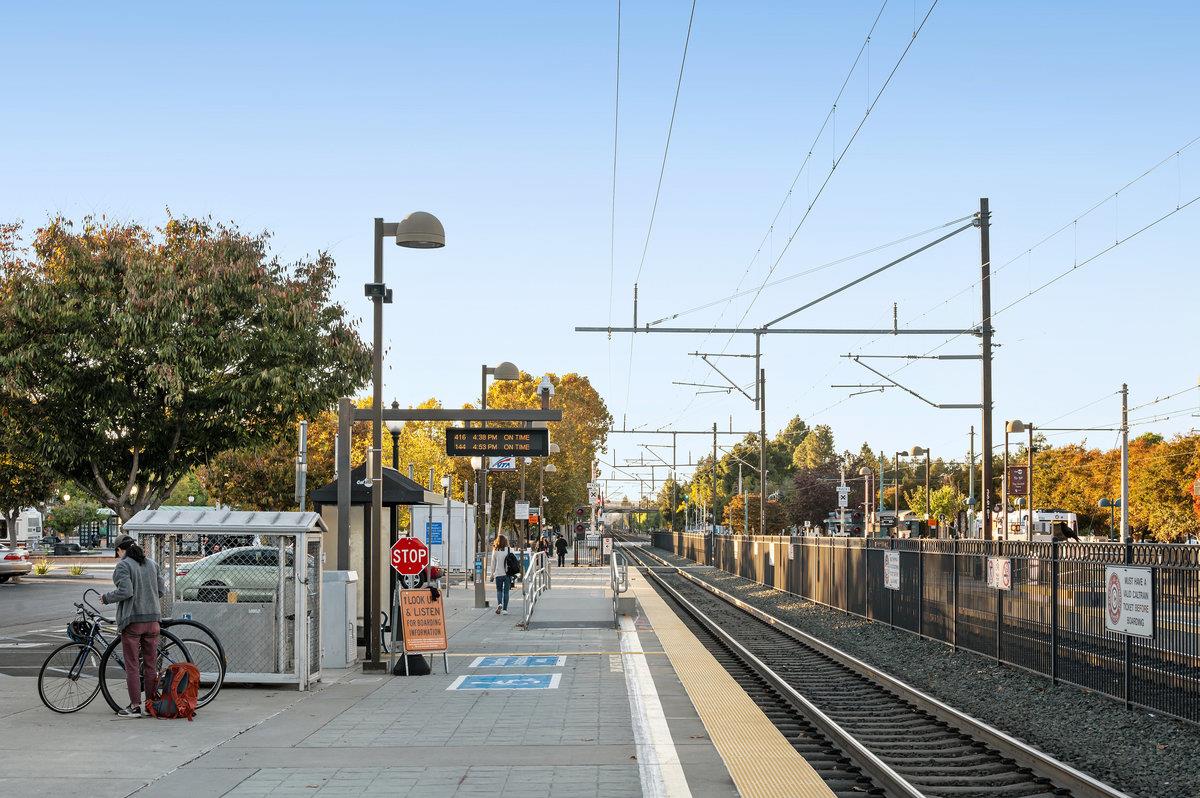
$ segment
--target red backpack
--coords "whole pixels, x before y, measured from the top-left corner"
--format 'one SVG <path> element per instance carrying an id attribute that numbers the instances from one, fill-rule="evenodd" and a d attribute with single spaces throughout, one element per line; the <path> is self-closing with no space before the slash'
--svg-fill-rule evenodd
<path id="1" fill-rule="evenodd" d="M 200 673 L 197 667 L 190 663 L 172 663 L 166 670 L 164 681 L 160 691 L 160 697 L 156 700 L 148 698 L 146 702 L 146 710 L 149 715 L 156 718 L 171 719 L 185 718 L 190 722 L 193 718 L 197 704 Z"/>

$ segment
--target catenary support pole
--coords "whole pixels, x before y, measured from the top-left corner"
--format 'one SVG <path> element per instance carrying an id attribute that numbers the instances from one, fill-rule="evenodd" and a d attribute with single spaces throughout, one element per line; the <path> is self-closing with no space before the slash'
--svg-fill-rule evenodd
<path id="1" fill-rule="evenodd" d="M 1120 508 L 1121 540 L 1127 544 L 1132 542 L 1132 536 L 1129 524 L 1129 461 L 1128 438 L 1129 427 L 1128 418 L 1128 385 L 1123 383 L 1121 388 L 1122 402 L 1121 437 L 1121 463 L 1120 477 L 1121 503 Z"/>
<path id="2" fill-rule="evenodd" d="M 981 338 L 982 372 L 981 397 L 982 412 L 981 446 L 983 459 L 981 495 L 983 504 L 984 539 L 993 538 L 991 511 L 993 474 L 992 459 L 992 337 L 990 267 L 990 211 L 988 198 L 981 198 L 979 213 L 981 270 Z"/>

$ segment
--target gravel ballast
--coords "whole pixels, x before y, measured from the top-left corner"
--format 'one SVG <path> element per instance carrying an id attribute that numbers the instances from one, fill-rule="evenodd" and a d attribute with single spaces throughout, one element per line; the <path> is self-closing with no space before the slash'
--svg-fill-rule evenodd
<path id="1" fill-rule="evenodd" d="M 652 552 L 675 564 L 693 566 L 688 573 L 764 611 L 768 611 L 792 625 L 1013 736 L 1129 794 L 1146 798 L 1197 798 L 1200 794 L 1200 727 L 1140 710 L 1127 710 L 1117 701 L 1068 685 L 1053 686 L 1046 679 L 913 634 L 836 610 L 713 568 L 704 567 L 659 549 Z"/>

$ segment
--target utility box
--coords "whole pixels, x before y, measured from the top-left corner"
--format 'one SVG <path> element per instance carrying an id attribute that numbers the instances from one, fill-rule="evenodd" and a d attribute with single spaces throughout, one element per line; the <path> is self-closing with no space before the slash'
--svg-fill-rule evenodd
<path id="1" fill-rule="evenodd" d="M 357 634 L 356 630 L 357 612 L 358 577 L 356 571 L 322 571 L 321 644 L 321 667 L 342 669 L 354 666 L 357 661 Z"/>

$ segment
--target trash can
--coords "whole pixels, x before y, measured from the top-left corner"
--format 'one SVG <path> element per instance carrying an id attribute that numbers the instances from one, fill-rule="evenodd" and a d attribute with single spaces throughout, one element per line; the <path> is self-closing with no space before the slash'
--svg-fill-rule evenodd
<path id="1" fill-rule="evenodd" d="M 357 608 L 357 585 L 358 577 L 355 571 L 322 571 L 321 646 L 321 667 L 326 668 L 351 668 L 357 661 L 357 636 L 356 632 Z"/>

